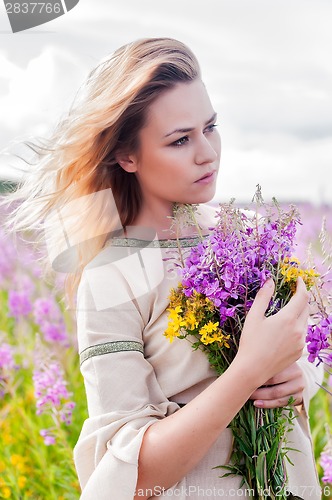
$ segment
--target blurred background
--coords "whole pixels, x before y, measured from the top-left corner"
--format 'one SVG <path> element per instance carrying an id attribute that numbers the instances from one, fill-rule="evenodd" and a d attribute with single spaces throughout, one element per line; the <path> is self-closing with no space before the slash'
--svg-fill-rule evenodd
<path id="1" fill-rule="evenodd" d="M 4 5 L 0 5 L 0 179 L 16 179 L 25 165 L 15 159 L 13 155 L 22 151 L 19 145 L 23 140 L 46 136 L 69 106 L 81 82 L 100 59 L 125 43 L 141 37 L 166 36 L 178 38 L 188 44 L 198 56 L 208 90 L 219 117 L 218 121 L 223 145 L 222 163 L 216 200 L 227 200 L 233 196 L 242 201 L 251 199 L 257 183 L 261 184 L 265 198 L 276 196 L 279 200 L 309 202 L 318 205 L 332 203 L 332 31 L 330 27 L 332 4 L 329 0 L 280 0 L 276 2 L 261 0 L 214 0 L 196 1 L 188 0 L 160 2 L 149 0 L 93 0 L 80 0 L 79 4 L 66 15 L 33 29 L 12 34 Z"/>

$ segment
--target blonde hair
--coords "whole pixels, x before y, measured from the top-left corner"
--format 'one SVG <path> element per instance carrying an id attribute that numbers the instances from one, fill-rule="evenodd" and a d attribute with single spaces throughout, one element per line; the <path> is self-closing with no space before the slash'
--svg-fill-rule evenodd
<path id="1" fill-rule="evenodd" d="M 146 121 L 149 105 L 163 92 L 179 82 L 190 82 L 201 76 L 197 60 L 189 48 L 179 41 L 168 38 L 149 38 L 136 41 L 120 48 L 112 55 L 104 60 L 88 75 L 65 119 L 60 122 L 46 145 L 37 147 L 38 159 L 34 169 L 19 186 L 17 190 L 6 197 L 8 202 L 21 201 L 10 213 L 6 226 L 15 231 L 35 230 L 40 235 L 39 242 L 46 242 L 49 253 L 61 255 L 60 241 L 65 241 L 68 249 L 74 250 L 74 254 L 62 253 L 64 259 L 51 258 L 54 269 L 66 272 L 65 289 L 68 301 L 72 305 L 84 266 L 101 250 L 111 230 L 129 225 L 133 222 L 141 207 L 141 192 L 136 176 L 123 170 L 116 161 L 118 151 L 132 153 L 139 149 L 138 133 Z"/>

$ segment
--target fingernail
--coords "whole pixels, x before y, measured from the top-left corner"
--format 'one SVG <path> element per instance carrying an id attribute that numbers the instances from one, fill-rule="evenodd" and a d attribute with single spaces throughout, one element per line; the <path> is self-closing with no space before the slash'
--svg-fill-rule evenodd
<path id="1" fill-rule="evenodd" d="M 261 407 L 265 406 L 264 405 L 264 402 L 261 400 L 255 400 L 254 402 L 254 406 Z"/>

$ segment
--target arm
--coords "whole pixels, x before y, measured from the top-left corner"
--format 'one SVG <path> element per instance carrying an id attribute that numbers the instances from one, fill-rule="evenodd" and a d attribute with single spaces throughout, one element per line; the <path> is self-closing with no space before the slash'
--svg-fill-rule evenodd
<path id="1" fill-rule="evenodd" d="M 246 320 L 237 356 L 228 370 L 206 389 L 183 408 L 172 415 L 153 424 L 145 434 L 140 452 L 137 488 L 144 491 L 158 486 L 167 489 L 184 477 L 201 459 L 254 391 L 266 381 L 296 361 L 301 355 L 304 346 L 305 328 L 308 318 L 308 296 L 303 281 L 299 279 L 297 292 L 286 307 L 274 316 L 267 318 L 264 315 L 273 292 L 273 285 L 271 280 L 260 290 Z"/>

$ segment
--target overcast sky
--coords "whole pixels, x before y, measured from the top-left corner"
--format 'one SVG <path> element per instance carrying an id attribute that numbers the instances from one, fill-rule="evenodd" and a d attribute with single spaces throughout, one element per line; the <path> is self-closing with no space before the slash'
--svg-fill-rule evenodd
<path id="1" fill-rule="evenodd" d="M 223 145 L 222 161 L 216 199 L 228 200 L 232 195 L 238 199 L 250 199 L 257 183 L 261 183 L 266 199 L 274 195 L 281 200 L 324 202 L 332 203 L 332 0 L 166 0 L 80 0 L 79 4 L 66 15 L 39 27 L 12 35 L 3 2 L 0 3 L 0 151 L 0 178 L 13 174 L 9 166 L 15 164 L 13 157 L 4 153 L 5 149 L 13 150 L 14 144 L 29 138 L 46 136 L 69 106 L 77 89 L 87 74 L 100 59 L 121 45 L 138 38 L 150 36 L 168 36 L 177 38 L 188 44 L 199 58 L 205 82 L 219 117 L 218 121 Z"/>

